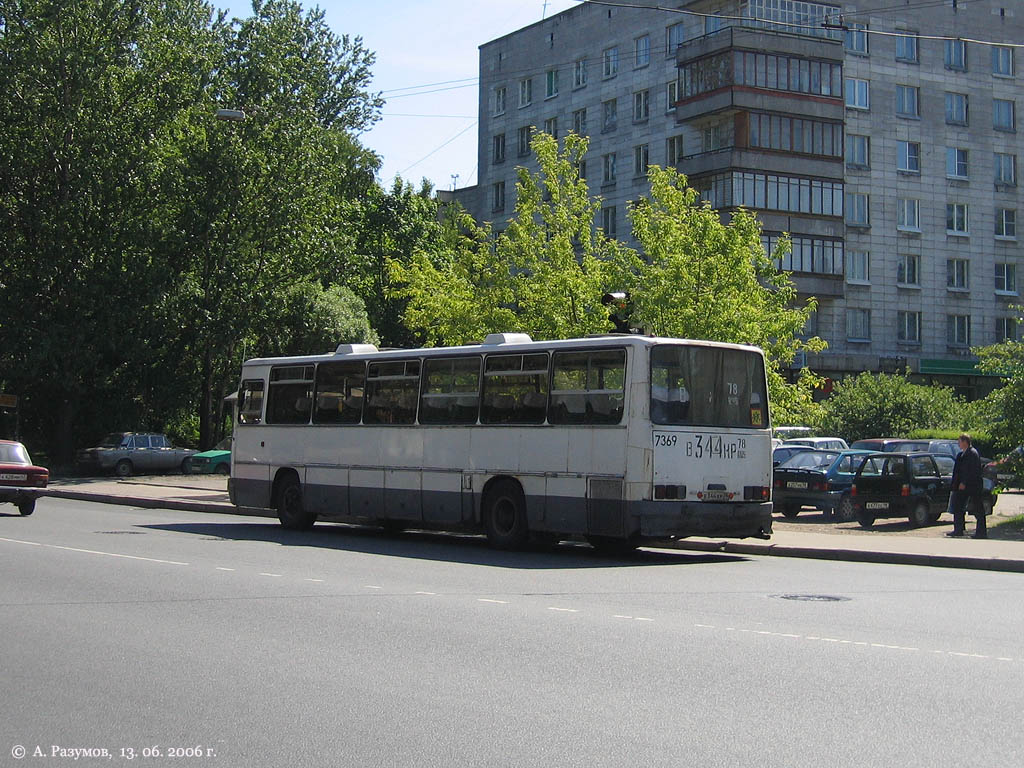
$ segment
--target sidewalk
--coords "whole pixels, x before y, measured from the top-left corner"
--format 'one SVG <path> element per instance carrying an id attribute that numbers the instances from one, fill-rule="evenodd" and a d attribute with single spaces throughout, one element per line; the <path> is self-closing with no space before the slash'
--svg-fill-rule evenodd
<path id="1" fill-rule="evenodd" d="M 676 543 L 675 549 L 863 562 L 938 566 L 1024 573 L 1024 541 L 951 539 L 942 536 L 950 524 L 897 532 L 856 530 L 856 524 L 828 525 L 820 523 L 820 514 L 808 511 L 793 523 L 776 518 L 774 534 L 769 541 L 755 540 L 686 539 Z M 74 478 L 54 480 L 45 492 L 47 496 L 130 506 L 267 517 L 277 517 L 271 510 L 236 507 L 229 502 L 225 476 L 169 476 L 121 479 L 103 478 Z M 1024 510 L 1024 496 L 1002 496 L 989 527 Z"/>

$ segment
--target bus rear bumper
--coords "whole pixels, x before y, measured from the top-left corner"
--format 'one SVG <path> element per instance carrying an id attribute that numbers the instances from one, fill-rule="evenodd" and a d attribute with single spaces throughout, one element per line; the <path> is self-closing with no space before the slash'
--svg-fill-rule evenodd
<path id="1" fill-rule="evenodd" d="M 650 501 L 636 503 L 639 520 L 639 535 L 644 538 L 682 538 L 692 536 L 742 538 L 750 537 L 769 539 L 772 531 L 772 503 L 715 503 Z"/>

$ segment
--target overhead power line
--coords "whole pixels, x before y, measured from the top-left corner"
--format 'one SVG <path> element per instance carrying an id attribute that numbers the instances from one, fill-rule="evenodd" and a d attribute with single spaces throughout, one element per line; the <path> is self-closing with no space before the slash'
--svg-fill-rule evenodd
<path id="1" fill-rule="evenodd" d="M 474 121 L 447 140 L 435 148 L 415 162 L 399 172 L 400 176 L 426 160 L 434 154 L 461 136 L 477 124 L 477 120 Z"/>

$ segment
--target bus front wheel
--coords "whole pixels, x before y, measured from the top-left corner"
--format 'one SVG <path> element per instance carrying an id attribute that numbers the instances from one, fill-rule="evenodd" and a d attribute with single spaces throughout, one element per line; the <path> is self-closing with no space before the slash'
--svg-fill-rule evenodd
<path id="1" fill-rule="evenodd" d="M 517 549 L 525 545 L 529 536 L 525 500 L 521 487 L 515 482 L 506 480 L 495 483 L 488 491 L 484 499 L 483 520 L 485 531 L 489 544 L 498 549 Z"/>
<path id="2" fill-rule="evenodd" d="M 293 530 L 305 530 L 311 528 L 315 521 L 315 515 L 304 510 L 301 485 L 297 477 L 289 474 L 280 481 L 277 496 L 277 510 L 279 519 L 283 527 Z"/>

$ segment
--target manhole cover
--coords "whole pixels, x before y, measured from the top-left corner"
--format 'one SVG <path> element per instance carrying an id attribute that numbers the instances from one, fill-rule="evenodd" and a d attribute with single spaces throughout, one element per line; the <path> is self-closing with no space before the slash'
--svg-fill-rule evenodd
<path id="1" fill-rule="evenodd" d="M 101 534 L 116 535 L 122 534 L 131 535 L 141 535 L 147 533 L 143 531 L 135 531 L 123 530 L 121 531 L 100 531 L 95 533 Z"/>
<path id="2" fill-rule="evenodd" d="M 849 597 L 832 595 L 810 594 L 785 594 L 775 596 L 785 600 L 799 601 L 820 602 L 838 602 L 851 600 Z"/>

